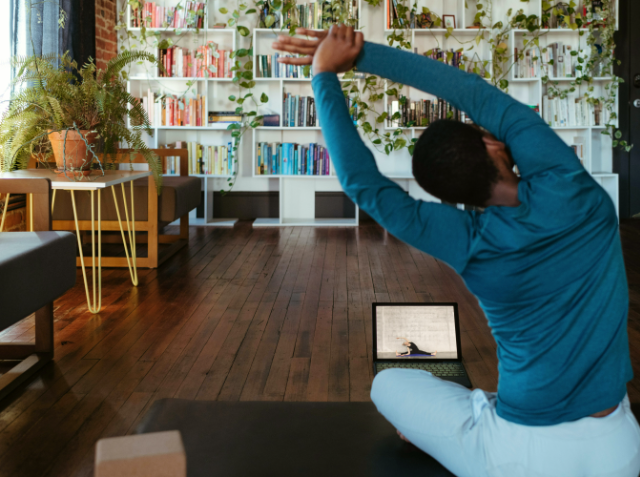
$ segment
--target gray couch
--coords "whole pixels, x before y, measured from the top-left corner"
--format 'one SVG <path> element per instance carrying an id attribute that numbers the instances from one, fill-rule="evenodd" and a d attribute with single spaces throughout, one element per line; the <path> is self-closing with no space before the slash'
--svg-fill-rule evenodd
<path id="1" fill-rule="evenodd" d="M 52 359 L 54 346 L 53 327 L 53 301 L 75 285 L 76 277 L 76 237 L 69 232 L 51 232 L 51 188 L 49 179 L 20 179 L 6 178 L 9 174 L 1 174 L 0 179 L 0 193 L 31 193 L 33 198 L 34 232 L 0 232 L 0 332 L 35 312 L 36 328 L 34 343 L 0 343 L 0 360 L 21 360 L 10 371 L 0 376 L 0 399 L 7 394 Z"/>

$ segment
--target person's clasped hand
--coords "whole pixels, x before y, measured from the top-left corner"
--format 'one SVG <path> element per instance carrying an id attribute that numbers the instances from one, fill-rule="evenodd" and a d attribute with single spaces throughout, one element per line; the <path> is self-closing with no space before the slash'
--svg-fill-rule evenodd
<path id="1" fill-rule="evenodd" d="M 281 63 L 295 65 L 313 65 L 313 74 L 316 75 L 325 72 L 343 73 L 352 69 L 359 54 L 364 44 L 364 38 L 361 32 L 356 32 L 353 27 L 349 27 L 345 25 L 333 25 L 329 31 L 316 31 L 298 27 L 296 34 L 311 37 L 313 39 L 305 39 L 283 35 L 279 36 L 277 41 L 273 43 L 273 48 L 277 50 L 306 55 L 302 57 L 282 57 L 277 60 Z"/>

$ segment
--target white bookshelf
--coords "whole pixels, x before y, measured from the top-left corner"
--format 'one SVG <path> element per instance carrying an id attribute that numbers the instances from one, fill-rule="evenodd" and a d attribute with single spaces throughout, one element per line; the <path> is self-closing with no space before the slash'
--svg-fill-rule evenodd
<path id="1" fill-rule="evenodd" d="M 278 218 L 258 218 L 253 226 L 354 226 L 358 224 L 359 212 L 357 206 L 354 218 L 319 219 L 315 217 L 315 192 L 342 191 L 336 176 L 260 175 L 256 174 L 256 145 L 260 142 L 293 142 L 305 145 L 313 142 L 326 145 L 320 127 L 283 127 L 282 97 L 284 90 L 295 95 L 312 96 L 311 78 L 256 78 L 257 56 L 275 53 L 271 45 L 281 31 L 254 27 L 246 21 L 240 22 L 251 30 L 250 38 L 239 37 L 234 29 L 216 29 L 213 24 L 225 21 L 217 10 L 224 5 L 230 12 L 236 3 L 219 0 L 208 0 L 204 29 L 184 29 L 177 34 L 171 29 L 146 29 L 162 38 L 172 37 L 175 42 L 190 48 L 212 40 L 220 44 L 221 49 L 247 48 L 252 38 L 255 87 L 253 93 L 258 99 L 263 91 L 269 96 L 269 101 L 259 109 L 259 114 L 275 113 L 280 115 L 280 125 L 276 127 L 258 127 L 246 133 L 237 153 L 236 191 L 278 191 L 280 205 Z M 415 0 L 419 11 L 424 6 L 439 15 L 456 15 L 456 28 L 452 37 L 446 38 L 446 29 L 417 29 L 408 31 L 412 45 L 421 53 L 434 47 L 445 49 L 468 48 L 479 30 L 465 28 L 472 25 L 478 0 Z M 129 91 L 135 93 L 152 89 L 178 93 L 187 89 L 187 81 L 194 81 L 194 91 L 205 96 L 207 110 L 233 110 L 236 105 L 228 101 L 228 95 L 238 95 L 238 87 L 228 78 L 159 78 L 155 70 L 146 71 L 144 66 L 136 66 L 130 76 Z M 601 134 L 603 128 L 598 126 L 553 128 L 568 145 L 581 138 L 585 149 L 584 167 L 610 195 L 618 208 L 618 175 L 613 173 L 611 139 Z M 386 155 L 367 143 L 373 153 L 380 171 L 398 184 L 413 197 L 429 201 L 438 201 L 418 186 L 412 174 L 411 157 L 406 149 Z M 231 141 L 231 133 L 222 124 L 217 127 L 154 127 L 154 136 L 146 139 L 152 147 L 180 140 L 199 142 L 206 145 L 221 145 Z M 358 7 L 360 25 L 367 41 L 387 44 L 387 1 L 383 0 L 378 8 L 359 0 Z M 527 104 L 538 104 L 542 113 L 542 98 L 547 90 L 540 78 L 520 79 L 509 73 L 509 94 Z M 542 0 L 493 0 L 494 12 L 491 24 L 504 19 L 507 9 L 524 9 L 525 13 L 541 16 Z M 557 41 L 577 45 L 586 43 L 586 34 L 581 38 L 576 30 L 553 29 L 545 32 L 540 41 L 541 46 Z M 202 177 L 207 215 L 213 211 L 213 191 L 223 189 L 227 178 L 216 176 Z M 521 42 L 525 31 L 513 30 L 507 40 L 511 56 L 515 46 Z M 405 86 L 402 93 L 411 100 L 428 99 L 428 95 Z M 403 134 L 408 141 L 419 136 L 425 128 L 403 128 Z M 484 42 L 475 48 L 480 60 L 490 59 L 490 50 Z M 235 220 L 215 222 L 210 214 L 201 222 L 192 219 L 191 224 L 206 223 L 232 225 Z M 594 78 L 594 88 L 603 88 L 610 78 Z M 396 129 L 385 124 L 377 125 L 384 132 Z M 568 82 L 572 78 L 556 78 L 551 81 Z M 178 0 L 165 0 L 166 5 L 178 4 Z M 381 102 L 375 106 L 381 111 L 387 106 Z M 310 0 L 298 0 L 298 4 L 305 4 Z M 130 28 L 133 33 L 140 29 Z"/>
<path id="2" fill-rule="evenodd" d="M 214 110 L 230 110 L 235 108 L 227 99 L 232 92 L 232 78 L 172 77 L 160 77 L 156 66 L 147 63 L 133 66 L 128 78 L 128 92 L 136 97 L 142 97 L 150 88 L 153 92 L 179 95 L 189 91 L 188 97 L 198 94 L 205 97 L 205 111 Z M 228 124 L 218 124 L 202 126 L 162 126 L 155 123 L 151 128 L 153 135 L 143 135 L 147 146 L 155 148 L 178 141 L 197 142 L 205 146 L 226 145 L 232 141 L 231 131 L 227 129 Z M 236 30 L 231 28 L 213 28 L 213 18 L 205 7 L 204 29 L 185 28 L 177 30 L 170 28 L 146 28 L 147 35 L 156 35 L 159 40 L 171 38 L 175 45 L 190 49 L 196 49 L 210 41 L 216 42 L 220 49 L 231 51 L 236 49 Z M 224 189 L 227 181 L 232 175 L 206 174 L 191 174 L 191 176 L 200 178 L 204 199 L 204 218 L 197 218 L 195 210 L 190 213 L 189 221 L 190 225 L 207 226 L 233 226 L 238 220 L 234 218 L 213 218 L 214 192 Z M 131 8 L 127 6 L 127 29 L 135 34 L 140 34 L 141 28 L 131 27 Z M 176 6 L 180 0 L 168 0 L 164 2 L 155 1 L 163 6 Z M 158 56 L 160 52 L 157 47 L 149 47 L 144 50 Z"/>
<path id="3" fill-rule="evenodd" d="M 264 111 L 280 115 L 280 122 L 278 126 L 264 126 L 256 128 L 252 131 L 251 151 L 252 177 L 257 180 L 266 178 L 279 192 L 279 218 L 257 218 L 252 225 L 258 227 L 271 226 L 324 226 L 341 227 L 357 226 L 359 222 L 359 208 L 355 206 L 355 218 L 315 218 L 315 192 L 331 190 L 340 191 L 341 189 L 331 162 L 330 175 L 279 175 L 257 174 L 257 144 L 262 142 L 277 143 L 291 142 L 305 145 L 316 143 L 326 146 L 320 126 L 304 127 L 290 127 L 284 126 L 283 96 L 285 92 L 303 96 L 313 96 L 311 85 L 312 78 L 258 77 L 258 58 L 262 55 L 272 55 L 277 52 L 271 46 L 279 34 L 288 34 L 288 32 L 262 28 L 254 28 L 252 32 L 254 49 L 253 66 L 253 74 L 257 84 L 258 96 L 263 92 L 269 96 L 269 102 L 264 106 Z M 362 1 L 358 1 L 358 10 L 362 14 Z"/>
<path id="4" fill-rule="evenodd" d="M 417 5 L 419 10 L 424 6 L 439 15 L 455 15 L 457 28 L 453 30 L 453 35 L 446 37 L 447 30 L 442 28 L 434 29 L 415 29 L 409 31 L 412 46 L 417 47 L 419 54 L 436 47 L 446 50 L 463 48 L 467 50 L 471 44 L 470 41 L 478 34 L 478 30 L 465 28 L 473 25 L 477 1 L 473 0 L 418 0 Z M 589 126 L 557 127 L 552 128 L 564 142 L 570 145 L 581 141 L 585 150 L 583 161 L 585 168 L 608 193 L 619 211 L 619 192 L 618 175 L 613 172 L 611 137 L 601 134 L 605 126 Z M 539 106 L 541 115 L 544 114 L 543 101 L 548 85 L 544 85 L 541 78 L 515 78 L 513 69 L 508 73 L 509 95 L 526 104 Z M 587 32 L 582 36 L 575 30 L 554 28 L 543 30 L 540 36 L 540 49 L 554 42 L 561 42 L 575 48 L 586 47 Z M 531 0 L 525 3 L 518 0 L 494 0 L 494 15 L 489 23 L 493 24 L 499 20 L 505 21 L 505 13 L 510 7 L 515 11 L 522 8 L 525 14 L 534 14 L 540 17 L 542 13 L 542 0 Z M 403 177 L 410 170 L 411 160 L 406 150 L 400 156 L 392 167 L 379 167 L 387 176 L 393 179 Z M 527 30 L 514 30 L 510 31 L 508 47 L 511 57 L 515 47 L 522 48 L 525 35 L 531 40 L 532 36 Z M 434 99 L 434 97 L 415 89 L 404 86 L 401 93 L 411 100 Z M 490 51 L 484 42 L 472 51 L 465 51 L 466 56 L 470 56 L 477 51 L 480 60 L 490 60 Z M 592 85 L 597 93 L 602 91 L 605 85 L 612 82 L 610 77 L 595 77 Z M 407 139 L 418 138 L 424 129 L 423 127 L 402 128 Z M 407 184 L 406 188 L 412 196 L 429 200 L 436 200 L 413 185 L 414 194 L 411 190 L 412 184 Z M 387 28 L 387 2 L 385 1 L 385 13 L 381 20 L 387 37 L 392 31 Z M 585 93 L 589 86 L 585 84 L 577 87 L 574 97 Z M 550 78 L 549 82 L 567 83 L 575 78 Z M 397 129 L 387 126 L 385 121 L 385 131 Z M 410 183 L 413 179 L 407 177 L 406 181 Z"/>

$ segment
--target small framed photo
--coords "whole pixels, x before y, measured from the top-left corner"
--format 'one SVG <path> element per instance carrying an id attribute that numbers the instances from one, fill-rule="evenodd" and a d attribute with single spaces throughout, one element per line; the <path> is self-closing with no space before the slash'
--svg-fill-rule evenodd
<path id="1" fill-rule="evenodd" d="M 456 28 L 456 24 L 455 15 L 443 15 L 443 23 L 445 28 Z"/>

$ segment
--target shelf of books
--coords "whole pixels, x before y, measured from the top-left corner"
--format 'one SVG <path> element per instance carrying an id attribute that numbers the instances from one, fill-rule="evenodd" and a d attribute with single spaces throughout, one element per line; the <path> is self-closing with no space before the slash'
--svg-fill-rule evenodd
<path id="1" fill-rule="evenodd" d="M 141 12 L 128 11 L 129 31 L 140 32 L 142 23 L 160 41 L 167 39 L 171 47 L 150 50 L 160 58 L 162 69 L 136 64 L 130 73 L 129 92 L 143 103 L 151 118 L 154 136 L 146 138 L 148 145 L 155 148 L 178 143 L 200 145 L 202 153 L 193 165 L 191 173 L 202 178 L 206 201 L 205 223 L 216 224 L 212 216 L 214 190 L 222 190 L 229 174 L 237 173 L 236 190 L 278 190 L 280 206 L 279 218 L 258 218 L 254 226 L 353 226 L 358 224 L 358 208 L 352 218 L 319 219 L 315 217 L 315 192 L 340 191 L 316 113 L 310 74 L 303 68 L 280 65 L 272 44 L 279 34 L 288 34 L 288 29 L 281 30 L 282 19 L 278 18 L 272 28 L 259 28 L 247 23 L 252 35 L 244 40 L 223 23 L 228 15 L 218 15 L 219 8 L 229 4 L 222 0 L 187 2 L 180 0 L 147 1 Z M 512 30 L 505 44 L 511 56 L 523 51 L 526 57 L 508 71 L 509 94 L 538 112 L 564 141 L 575 150 L 585 168 L 618 204 L 618 176 L 613 171 L 611 139 L 601 134 L 608 119 L 605 112 L 581 99 L 588 86 L 580 86 L 565 98 L 552 97 L 549 84 L 565 85 L 578 75 L 576 60 L 589 52 L 586 36 L 552 21 L 541 36 L 538 47 L 524 46 L 531 34 L 524 30 Z M 413 52 L 440 60 L 471 72 L 476 66 L 484 77 L 484 62 L 492 59 L 491 51 L 485 40 L 478 45 L 474 40 L 479 31 L 474 22 L 479 0 L 415 0 L 417 15 L 410 18 L 408 25 Z M 270 99 L 259 109 L 265 123 L 245 135 L 235 161 L 224 169 L 223 152 L 231 140 L 228 124 L 242 118 L 234 117 L 235 104 L 228 101 L 229 95 L 238 95 L 229 70 L 229 53 L 238 46 L 248 47 L 250 38 L 253 51 L 254 97 L 265 93 Z M 385 133 L 399 129 L 407 142 L 418 137 L 432 121 L 445 117 L 468 121 L 468 116 L 440 99 L 404 85 L 398 92 L 408 100 L 403 105 L 394 97 L 385 95 L 383 107 L 391 115 L 398 111 L 400 118 L 379 125 Z M 382 0 L 382 7 L 373 7 L 361 0 L 345 0 L 368 40 L 386 44 L 398 0 Z M 386 155 L 367 142 L 374 154 L 379 170 L 416 198 L 437 201 L 418 186 L 412 174 L 411 158 L 406 149 Z M 329 26 L 328 1 L 297 0 L 297 6 L 286 15 L 295 15 L 300 23 L 308 28 L 324 29 Z M 525 14 L 542 15 L 542 0 L 493 0 L 492 22 L 505 21 L 507 10 L 523 9 Z M 609 71 L 592 71 L 593 87 L 596 93 L 604 90 L 611 81 Z M 435 15 L 423 14 L 423 6 L 443 20 L 437 28 L 433 21 Z M 464 64 L 457 51 L 461 49 L 472 59 Z M 582 9 L 586 0 L 580 0 L 577 7 Z"/>
<path id="2" fill-rule="evenodd" d="M 234 107 L 227 100 L 232 88 L 231 62 L 229 55 L 236 47 L 236 31 L 214 22 L 214 18 L 208 14 L 207 2 L 186 2 L 178 0 L 145 2 L 137 12 L 128 6 L 128 25 L 131 32 L 138 35 L 143 24 L 148 35 L 154 34 L 159 45 L 162 40 L 168 40 L 168 48 L 149 47 L 148 51 L 157 56 L 161 67 L 147 63 L 133 66 L 128 78 L 128 92 L 139 100 L 149 117 L 153 134 L 145 137 L 145 141 L 150 148 L 181 147 L 189 150 L 189 175 L 201 178 L 205 214 L 200 218 L 194 210 L 190 217 L 190 225 L 233 226 L 237 219 L 213 218 L 213 191 L 219 191 L 233 174 L 237 163 L 230 157 L 232 138 L 228 125 L 240 119 L 233 111 Z M 180 158 L 168 158 L 164 171 L 167 176 L 178 175 Z"/>
<path id="3" fill-rule="evenodd" d="M 272 49 L 272 44 L 279 34 L 288 34 L 287 30 L 281 32 L 278 19 L 273 28 L 253 28 L 254 57 L 253 61 L 257 95 L 266 94 L 269 99 L 264 108 L 264 125 L 252 130 L 252 178 L 268 178 L 279 191 L 279 218 L 259 218 L 254 221 L 253 226 L 358 226 L 358 208 L 353 218 L 315 218 L 315 197 L 317 191 L 341 190 L 327 150 L 316 113 L 311 81 L 313 75 L 302 67 L 297 67 L 280 64 L 277 60 L 281 54 Z M 306 27 L 316 29 L 328 28 L 329 22 L 322 15 L 321 5 L 330 6 L 328 2 L 300 2 L 297 6 L 299 22 Z M 350 2 L 352 14 L 357 18 L 360 7 L 360 0 Z"/>
<path id="4" fill-rule="evenodd" d="M 583 94 L 592 86 L 595 94 L 602 93 L 611 81 L 611 71 L 601 71 L 599 65 L 589 73 L 594 83 L 576 86 L 576 91 L 563 98 L 553 96 L 550 86 L 557 85 L 561 88 L 581 75 L 578 58 L 585 58 L 592 49 L 587 43 L 587 36 L 565 26 L 552 15 L 550 23 L 540 36 L 539 46 L 529 42 L 533 36 L 526 30 L 512 30 L 507 45 L 514 58 L 524 50 L 525 57 L 515 63 L 508 73 L 509 94 L 538 112 L 564 142 L 573 148 L 584 167 L 609 194 L 618 210 L 619 195 L 618 176 L 613 170 L 611 138 L 601 133 L 610 119 L 601 108 L 587 102 Z M 483 43 L 471 52 L 467 51 L 478 31 L 474 23 L 477 0 L 419 0 L 416 5 L 419 13 L 424 6 L 443 19 L 439 29 L 432 23 L 436 16 L 423 14 L 410 17 L 410 37 L 414 51 L 470 71 L 477 65 L 482 70 L 482 60 L 491 60 L 491 53 Z M 405 86 L 399 93 L 407 99 L 404 105 L 388 97 L 386 107 L 389 114 L 400 112 L 400 120 L 386 122 L 385 128 L 391 130 L 401 128 L 407 139 L 418 137 L 433 119 L 448 117 L 464 121 L 468 120 L 464 112 L 456 111 L 440 99 Z M 542 13 L 542 0 L 523 2 L 516 0 L 493 1 L 494 10 L 492 22 L 505 19 L 507 9 L 523 9 L 525 14 L 534 14 L 540 17 Z M 394 167 L 385 171 L 390 178 L 405 177 L 410 179 L 410 159 L 405 152 L 404 166 L 400 158 L 394 161 Z M 385 0 L 384 28 L 387 36 L 396 15 L 397 1 Z M 473 55 L 473 60 L 461 65 L 457 51 L 464 48 L 466 56 Z M 585 9 L 584 0 L 575 7 Z M 447 33 L 450 26 L 452 35 Z"/>

